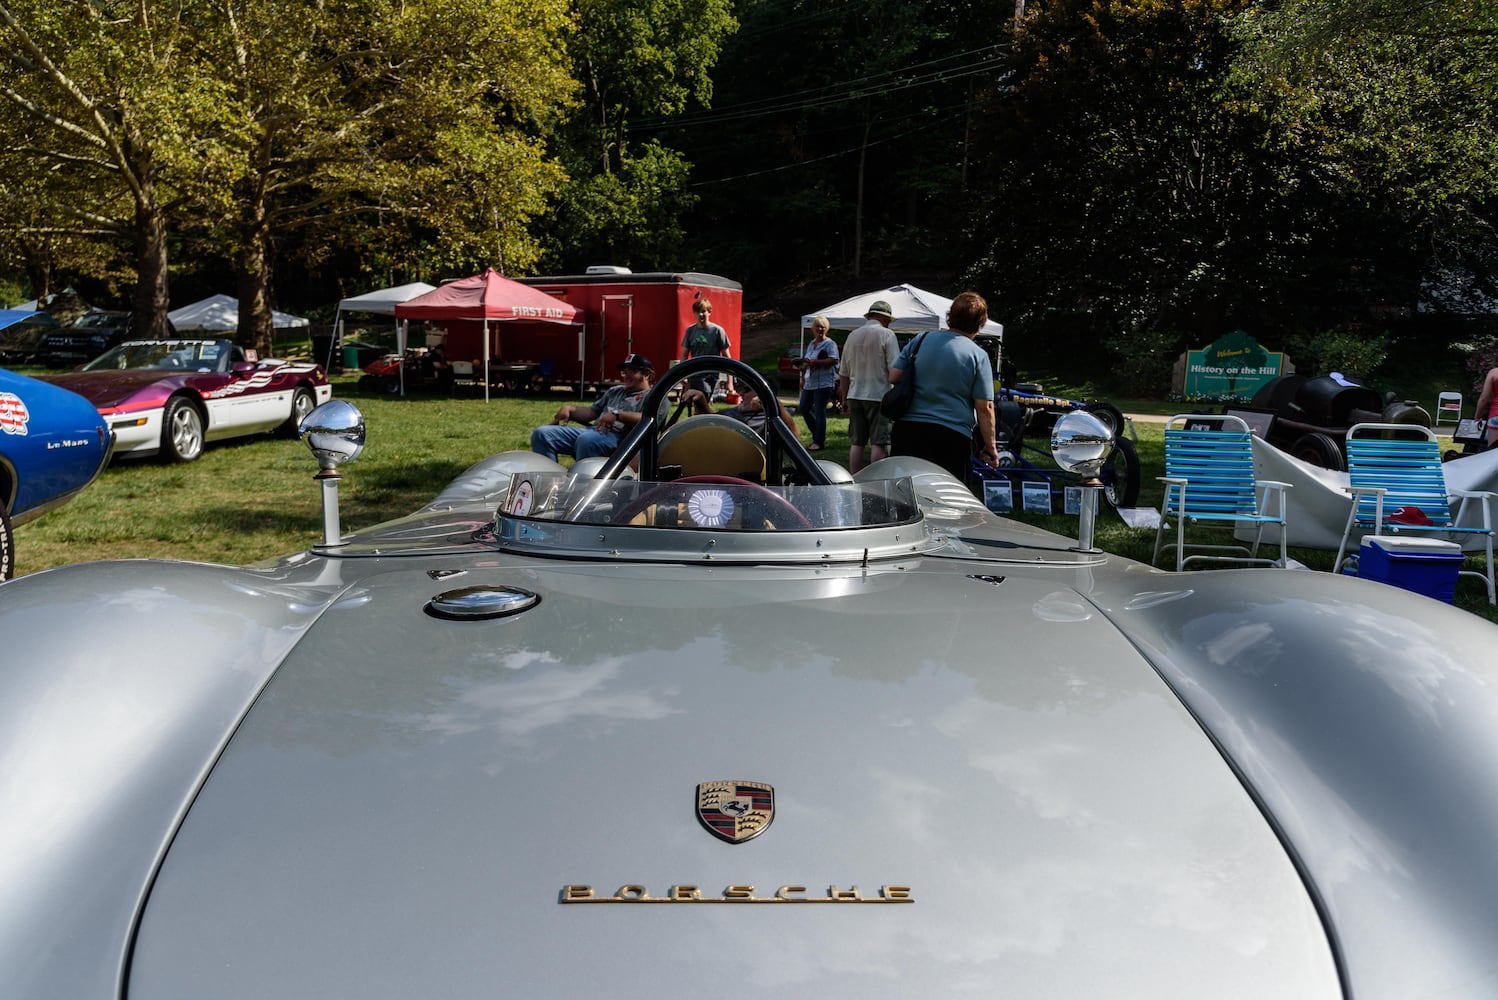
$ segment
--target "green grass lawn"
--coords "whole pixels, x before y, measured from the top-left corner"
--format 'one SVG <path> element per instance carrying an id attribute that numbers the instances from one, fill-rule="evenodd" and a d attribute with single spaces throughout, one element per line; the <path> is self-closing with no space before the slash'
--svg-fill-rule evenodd
<path id="1" fill-rule="evenodd" d="M 304 549 L 320 539 L 322 527 L 315 463 L 301 441 L 260 437 L 211 446 L 196 463 L 166 466 L 153 460 L 117 460 L 92 486 L 67 506 L 17 529 L 17 574 L 98 559 L 164 557 L 242 565 Z M 455 398 L 416 394 L 404 399 L 361 392 L 352 376 L 335 379 L 335 396 L 355 402 L 368 424 L 367 447 L 360 460 L 346 467 L 340 490 L 344 531 L 361 529 L 420 508 L 468 465 L 497 451 L 527 448 L 532 427 L 549 422 L 562 402 L 589 402 L 557 393 L 551 398 Z M 1097 521 L 1097 544 L 1104 550 L 1148 563 L 1155 532 L 1129 528 L 1105 506 Z M 1156 478 L 1163 467 L 1162 425 L 1140 422 L 1136 426 L 1141 467 L 1140 507 L 1158 507 L 1163 494 Z M 1461 579 L 1456 604 L 1498 622 L 1479 581 Z M 817 456 L 846 464 L 848 447 L 846 419 L 829 419 L 827 449 Z M 1076 516 L 1016 514 L 1018 518 L 1070 537 L 1077 533 Z M 1291 549 L 1294 557 L 1314 570 L 1329 570 L 1333 552 Z M 1124 406 L 1132 412 L 1169 412 L 1168 403 L 1149 411 Z"/>

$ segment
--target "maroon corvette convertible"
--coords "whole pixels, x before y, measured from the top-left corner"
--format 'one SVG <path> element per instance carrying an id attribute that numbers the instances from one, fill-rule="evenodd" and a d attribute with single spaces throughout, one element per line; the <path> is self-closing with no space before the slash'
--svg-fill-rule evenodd
<path id="1" fill-rule="evenodd" d="M 48 376 L 46 380 L 72 390 L 93 402 L 116 435 L 115 455 L 159 454 L 168 461 L 189 462 L 199 457 L 206 442 L 273 431 L 294 433 L 301 418 L 332 395 L 332 390 L 320 365 L 269 360 L 256 363 L 228 340 L 174 340 L 124 342 L 70 374 Z"/>

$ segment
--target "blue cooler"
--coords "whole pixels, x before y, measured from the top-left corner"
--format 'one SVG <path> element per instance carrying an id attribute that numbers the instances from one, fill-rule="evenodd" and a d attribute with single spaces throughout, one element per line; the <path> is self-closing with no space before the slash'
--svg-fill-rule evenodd
<path id="1" fill-rule="evenodd" d="M 1403 536 L 1369 536 L 1362 541 L 1358 563 L 1358 576 L 1410 590 L 1452 604 L 1460 568 L 1464 560 L 1464 553 L 1457 543 L 1443 540 Z"/>

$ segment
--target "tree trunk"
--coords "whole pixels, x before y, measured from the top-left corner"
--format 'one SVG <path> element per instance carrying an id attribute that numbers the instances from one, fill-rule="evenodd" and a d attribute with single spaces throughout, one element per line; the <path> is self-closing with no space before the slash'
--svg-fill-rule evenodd
<path id="1" fill-rule="evenodd" d="M 45 306 L 47 297 L 51 292 L 52 267 L 50 263 L 29 252 L 29 246 L 22 243 L 22 251 L 25 257 L 24 268 L 33 298 L 37 301 L 39 311 Z"/>
<path id="2" fill-rule="evenodd" d="M 270 298 L 271 276 L 271 245 L 268 233 L 263 221 L 252 227 L 247 236 L 241 256 L 237 285 L 239 314 L 238 342 L 259 352 L 263 358 L 274 354 L 274 324 Z"/>
<path id="3" fill-rule="evenodd" d="M 137 279 L 133 300 L 134 334 L 143 338 L 157 339 L 170 337 L 167 315 L 170 305 L 166 219 L 154 199 L 154 189 L 148 180 L 141 183 L 141 196 L 137 198 L 134 221 L 134 237 Z"/>

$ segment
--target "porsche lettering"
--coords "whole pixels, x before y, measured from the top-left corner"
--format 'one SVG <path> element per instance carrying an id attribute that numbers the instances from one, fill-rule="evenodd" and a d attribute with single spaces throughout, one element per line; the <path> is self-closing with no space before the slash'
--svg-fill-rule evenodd
<path id="1" fill-rule="evenodd" d="M 912 887 L 897 885 L 882 885 L 877 894 L 865 894 L 857 886 L 843 887 L 829 885 L 824 894 L 813 894 L 806 886 L 790 884 L 781 886 L 772 894 L 758 896 L 754 885 L 732 885 L 725 887 L 719 895 L 706 894 L 697 886 L 684 884 L 672 885 L 662 894 L 654 895 L 642 884 L 623 884 L 612 894 L 599 893 L 591 885 L 571 884 L 563 887 L 558 898 L 563 903 L 914 903 Z"/>

